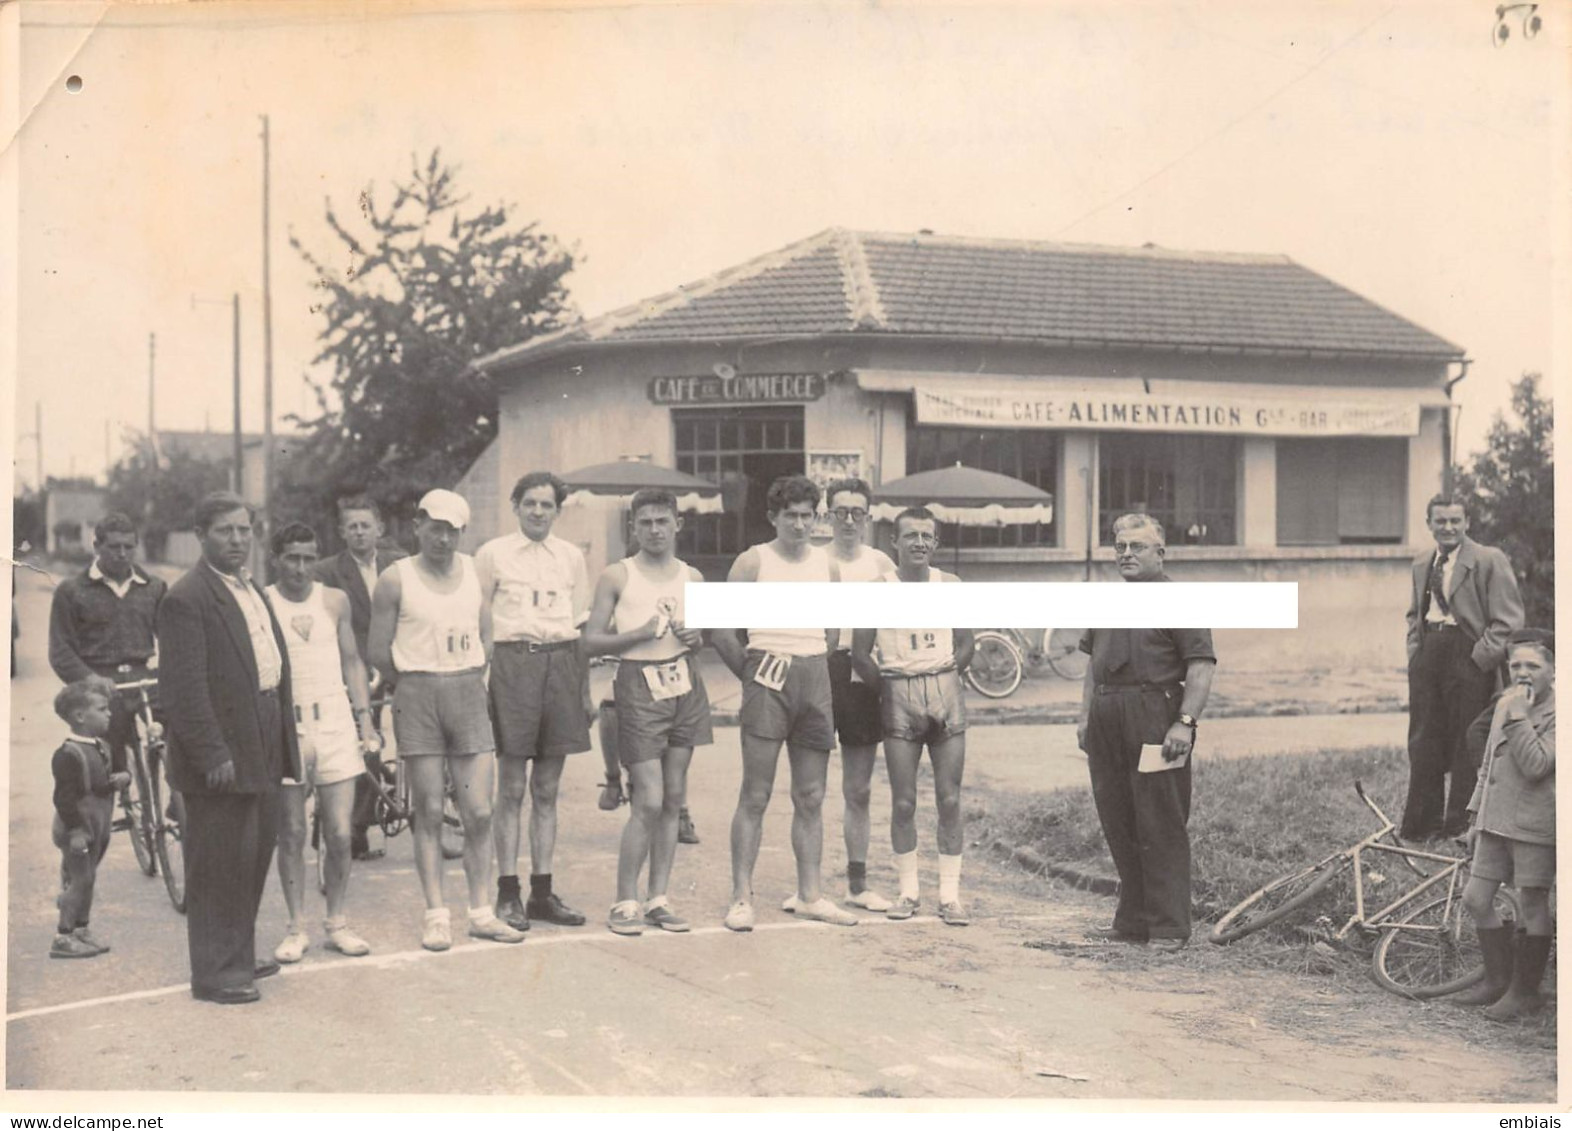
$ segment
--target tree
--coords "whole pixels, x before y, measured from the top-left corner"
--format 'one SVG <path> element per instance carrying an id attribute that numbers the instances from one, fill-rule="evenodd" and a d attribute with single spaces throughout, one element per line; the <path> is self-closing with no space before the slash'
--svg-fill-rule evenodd
<path id="1" fill-rule="evenodd" d="M 289 469 L 281 469 L 277 509 L 329 523 L 335 498 L 366 491 L 395 512 L 409 507 L 427 488 L 452 485 L 495 437 L 499 401 L 492 381 L 472 368 L 475 359 L 562 326 L 573 315 L 563 280 L 575 263 L 572 254 L 534 225 L 513 223 L 508 205 L 494 204 L 467 215 L 451 168 L 435 149 L 424 163 L 413 162 L 409 179 L 393 186 L 391 204 L 381 210 L 371 187 L 359 197 L 362 235 L 351 230 L 328 201 L 325 219 L 343 254 L 319 258 L 292 234 L 291 243 L 310 266 L 325 297 L 320 309 L 326 321 L 316 362 L 332 364 L 332 377 L 317 393 L 320 417 L 302 422 L 310 435 Z"/>
<path id="2" fill-rule="evenodd" d="M 1509 423 L 1498 411 L 1488 434 L 1486 451 L 1475 453 L 1470 467 L 1456 470 L 1457 493 L 1469 501 L 1470 536 L 1503 549 L 1512 561 L 1524 599 L 1527 625 L 1554 628 L 1553 402 L 1539 393 L 1540 374 L 1528 373 L 1512 386 L 1512 409 L 1517 423 Z"/>
<path id="3" fill-rule="evenodd" d="M 139 525 L 149 560 L 163 560 L 169 533 L 190 529 L 196 503 L 207 493 L 230 488 L 228 465 L 210 462 L 179 450 L 158 454 L 145 435 L 134 438 L 131 452 L 112 468 L 109 474 L 108 506 L 110 510 L 125 513 Z"/>

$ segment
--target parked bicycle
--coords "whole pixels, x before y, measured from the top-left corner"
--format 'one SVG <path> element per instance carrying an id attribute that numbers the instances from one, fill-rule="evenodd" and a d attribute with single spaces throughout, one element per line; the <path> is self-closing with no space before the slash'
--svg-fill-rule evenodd
<path id="1" fill-rule="evenodd" d="M 1084 676 L 1088 657 L 1078 649 L 1082 631 L 1074 629 L 981 629 L 975 634 L 973 656 L 965 674 L 966 681 L 982 695 L 991 698 L 1005 698 L 1016 690 L 1028 672 L 1036 674 L 1048 669 L 1066 680 L 1078 681 Z"/>
<path id="2" fill-rule="evenodd" d="M 153 717 L 150 691 L 158 685 L 156 678 L 115 684 L 118 694 L 129 697 L 135 723 L 135 736 L 128 749 L 132 782 L 119 796 L 123 815 L 112 827 L 127 829 L 139 865 L 146 876 L 162 875 L 168 897 L 177 913 L 186 911 L 183 841 L 184 809 L 182 796 L 168 785 L 166 747 L 162 726 Z"/>
<path id="3" fill-rule="evenodd" d="M 1240 902 L 1215 923 L 1209 936 L 1214 943 L 1227 944 L 1283 920 L 1305 906 L 1351 870 L 1353 881 L 1354 913 L 1330 938 L 1341 942 L 1354 932 L 1379 939 L 1372 954 L 1372 974 L 1383 988 L 1409 998 L 1426 999 L 1464 990 L 1481 979 L 1484 971 L 1472 920 L 1462 907 L 1461 894 L 1467 879 L 1466 858 L 1409 848 L 1396 838 L 1396 826 L 1355 780 L 1355 793 L 1380 821 L 1381 827 L 1354 845 L 1334 853 L 1309 867 L 1274 880 Z M 1367 854 L 1384 855 L 1416 877 L 1414 882 L 1376 910 L 1367 910 L 1365 882 L 1384 883 L 1386 878 L 1368 866 Z M 1496 909 L 1504 918 L 1518 919 L 1515 897 L 1504 886 L 1498 891 Z"/>

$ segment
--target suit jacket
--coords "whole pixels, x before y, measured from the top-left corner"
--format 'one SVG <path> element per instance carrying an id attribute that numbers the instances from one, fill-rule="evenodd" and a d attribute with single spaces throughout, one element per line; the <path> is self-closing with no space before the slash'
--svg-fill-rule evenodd
<path id="1" fill-rule="evenodd" d="M 287 644 L 269 604 L 263 599 L 283 666 L 278 690 L 280 737 L 285 759 L 278 763 L 271 752 L 276 748 L 264 739 L 258 696 L 258 670 L 245 617 L 233 593 L 205 562 L 200 562 L 171 587 L 159 609 L 156 624 L 160 656 L 159 693 L 164 719 L 171 786 L 185 793 L 210 794 L 205 774 L 229 760 L 235 767 L 235 783 L 222 793 L 259 793 L 275 789 L 285 775 L 300 780 L 300 761 L 291 694 Z"/>
<path id="2" fill-rule="evenodd" d="M 1506 725 L 1499 705 L 1492 710 L 1483 764 L 1468 808 L 1476 814 L 1475 824 L 1479 829 L 1515 840 L 1540 844 L 1555 844 L 1555 706 L 1553 697 L 1530 708 L 1527 721 Z"/>
<path id="3" fill-rule="evenodd" d="M 1482 545 L 1465 537 L 1456 552 L 1457 557 L 1447 598 L 1454 618 L 1473 640 L 1472 661 L 1481 671 L 1494 671 L 1505 658 L 1505 638 L 1524 625 L 1524 608 L 1508 557 L 1498 548 Z M 1407 614 L 1407 649 L 1410 662 L 1419 649 L 1426 583 L 1435 557 L 1434 549 L 1415 559 L 1412 566 L 1411 601 Z"/>
<path id="4" fill-rule="evenodd" d="M 367 643 L 371 618 L 372 593 L 368 592 L 361 572 L 350 551 L 346 549 L 338 554 L 320 561 L 316 568 L 316 579 L 323 584 L 344 591 L 350 602 L 352 628 L 361 658 L 368 664 Z M 397 550 L 386 550 L 379 547 L 376 552 L 375 566 L 378 576 L 394 562 L 407 556 L 404 552 Z"/>

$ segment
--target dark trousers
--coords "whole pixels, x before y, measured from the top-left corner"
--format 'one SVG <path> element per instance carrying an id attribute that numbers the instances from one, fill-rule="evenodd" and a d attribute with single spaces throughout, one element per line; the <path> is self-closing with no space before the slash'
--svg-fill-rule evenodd
<path id="1" fill-rule="evenodd" d="M 1142 744 L 1161 744 L 1180 709 L 1181 690 L 1174 687 L 1099 687 L 1092 699 L 1087 735 L 1087 750 L 1093 796 L 1105 837 L 1120 880 L 1118 903 L 1112 925 L 1121 932 L 1154 938 L 1188 938 L 1191 932 L 1189 817 L 1192 773 L 1188 759 L 1182 768 L 1146 773 L 1137 771 Z"/>
<path id="2" fill-rule="evenodd" d="M 258 794 L 184 793 L 186 822 L 184 847 L 185 857 L 188 937 L 193 990 L 213 990 L 250 985 L 254 978 L 256 917 L 276 844 L 281 792 L 276 789 Z"/>
<path id="3" fill-rule="evenodd" d="M 61 852 L 61 891 L 56 901 L 59 912 L 57 933 L 68 934 L 76 928 L 88 926 L 94 894 L 97 869 L 110 843 L 113 800 L 107 796 L 89 796 L 79 803 L 79 811 L 86 821 L 88 844 L 86 853 L 72 852 L 69 842 L 69 831 L 57 814 L 52 821 L 52 839 Z"/>
<path id="4" fill-rule="evenodd" d="M 1470 658 L 1474 642 L 1460 627 L 1422 633 L 1419 649 L 1409 663 L 1410 723 L 1408 741 L 1410 783 L 1399 835 L 1409 839 L 1421 839 L 1443 833 L 1459 833 L 1466 825 L 1466 810 L 1475 786 L 1478 768 L 1468 750 L 1464 738 L 1469 725 L 1488 704 L 1495 688 L 1495 673 L 1481 671 Z M 1450 795 L 1446 789 L 1446 776 L 1451 775 Z"/>

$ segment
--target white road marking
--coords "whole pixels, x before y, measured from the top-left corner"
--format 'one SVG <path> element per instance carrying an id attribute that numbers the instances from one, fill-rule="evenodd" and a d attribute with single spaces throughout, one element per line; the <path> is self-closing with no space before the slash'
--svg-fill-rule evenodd
<path id="1" fill-rule="evenodd" d="M 371 969 L 390 969 L 420 961 L 430 961 L 466 955 L 494 953 L 511 948 L 474 942 L 460 945 L 442 953 L 421 949 L 350 959 L 318 961 L 283 968 L 276 977 L 292 978 L 324 973 Z M 521 952 L 528 953 L 543 946 L 595 943 L 617 946 L 639 945 L 649 939 L 739 934 L 721 926 L 697 928 L 685 933 L 657 931 L 636 937 L 597 933 L 556 934 L 531 940 L 523 945 L 515 944 Z M 6 1024 L 33 1018 L 83 1010 L 105 1005 L 152 999 L 190 992 L 189 982 L 173 985 L 98 997 L 17 1011 L 6 1015 Z M 809 930 L 838 931 L 847 929 L 809 919 L 757 925 L 753 931 Z M 1009 924 L 1051 920 L 1057 916 L 1006 916 Z M 858 926 L 881 926 L 898 922 L 881 917 L 859 919 Z M 904 923 L 939 924 L 937 916 L 917 915 Z"/>

